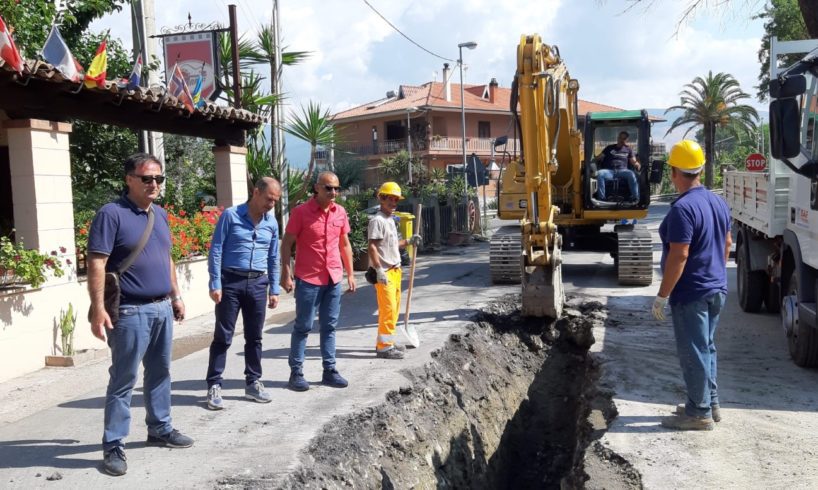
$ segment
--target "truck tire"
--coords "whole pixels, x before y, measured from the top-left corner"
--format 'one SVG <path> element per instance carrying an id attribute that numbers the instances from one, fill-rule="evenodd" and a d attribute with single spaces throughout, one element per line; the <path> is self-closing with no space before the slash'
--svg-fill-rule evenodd
<path id="1" fill-rule="evenodd" d="M 789 352 L 795 364 L 801 367 L 814 367 L 818 366 L 818 328 L 796 322 L 793 326 L 792 331 L 788 332 L 788 344 Z M 791 276 L 787 290 L 787 295 L 795 295 L 797 299 L 799 287 L 797 273 L 793 272 Z"/>
<path id="2" fill-rule="evenodd" d="M 757 313 L 761 310 L 764 299 L 766 289 L 766 272 L 762 271 L 754 271 L 750 270 L 750 253 L 746 239 L 740 242 L 736 255 L 737 261 L 737 285 L 739 304 L 743 311 L 750 313 Z"/>
<path id="3" fill-rule="evenodd" d="M 764 301 L 766 308 L 769 313 L 779 313 L 781 308 L 781 288 L 778 282 L 769 282 L 769 276 L 766 276 L 765 296 Z"/>

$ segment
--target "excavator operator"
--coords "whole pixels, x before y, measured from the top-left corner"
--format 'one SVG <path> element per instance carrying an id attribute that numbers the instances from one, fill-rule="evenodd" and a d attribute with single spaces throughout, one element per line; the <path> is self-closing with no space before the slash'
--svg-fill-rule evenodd
<path id="1" fill-rule="evenodd" d="M 606 190 L 606 184 L 617 179 L 624 180 L 628 185 L 631 201 L 639 201 L 639 188 L 637 174 L 641 166 L 635 157 L 632 149 L 627 143 L 629 136 L 628 131 L 622 131 L 618 134 L 617 143 L 606 146 L 595 159 L 602 167 L 597 171 L 598 193 L 599 200 L 605 201 L 608 197 Z M 628 168 L 628 164 L 633 165 L 634 171 Z"/>

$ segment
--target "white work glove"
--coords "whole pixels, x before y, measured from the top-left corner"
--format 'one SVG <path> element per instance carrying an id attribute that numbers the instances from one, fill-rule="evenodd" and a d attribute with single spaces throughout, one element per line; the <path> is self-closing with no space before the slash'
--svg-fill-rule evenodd
<path id="1" fill-rule="evenodd" d="M 654 301 L 652 308 L 652 313 L 655 319 L 662 321 L 666 319 L 664 311 L 665 307 L 668 302 L 668 298 L 664 298 L 657 295 Z"/>
<path id="2" fill-rule="evenodd" d="M 409 245 L 411 245 L 416 247 L 420 247 L 422 243 L 422 239 L 421 235 L 417 234 L 414 234 L 408 241 Z"/>
<path id="3" fill-rule="evenodd" d="M 386 285 L 388 281 L 385 269 L 381 267 L 376 269 L 377 281 L 378 283 Z"/>

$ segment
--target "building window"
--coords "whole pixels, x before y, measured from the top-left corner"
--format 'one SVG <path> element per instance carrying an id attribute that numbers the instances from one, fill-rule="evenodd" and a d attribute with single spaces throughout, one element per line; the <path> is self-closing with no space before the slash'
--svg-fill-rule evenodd
<path id="1" fill-rule="evenodd" d="M 485 138 L 487 139 L 491 137 L 490 121 L 478 121 L 478 138 Z"/>

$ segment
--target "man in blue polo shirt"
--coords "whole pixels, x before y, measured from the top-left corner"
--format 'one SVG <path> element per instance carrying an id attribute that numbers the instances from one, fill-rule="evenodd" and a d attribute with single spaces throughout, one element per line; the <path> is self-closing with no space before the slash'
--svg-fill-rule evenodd
<path id="1" fill-rule="evenodd" d="M 221 393 L 222 375 L 225 368 L 227 351 L 231 344 L 239 311 L 242 312 L 244 323 L 245 397 L 260 403 L 267 403 L 273 400 L 261 382 L 262 332 L 265 320 L 265 306 L 272 309 L 277 307 L 280 293 L 278 256 L 279 248 L 279 234 L 276 218 L 271 212 L 281 195 L 281 185 L 276 179 L 265 177 L 256 182 L 251 199 L 246 203 L 226 209 L 219 219 L 212 238 L 208 259 L 208 267 L 210 278 L 210 297 L 215 303 L 216 326 L 210 349 L 209 363 L 206 380 L 208 385 L 207 406 L 214 411 L 224 408 Z"/>
<path id="2" fill-rule="evenodd" d="M 177 283 L 174 263 L 170 256 L 171 240 L 167 214 L 161 207 L 153 205 L 165 180 L 160 162 L 150 154 L 135 154 L 124 162 L 127 190 L 120 199 L 101 208 L 94 218 L 89 235 L 88 287 L 91 300 L 90 321 L 93 335 L 109 344 L 111 351 L 110 378 L 106 395 L 103 442 L 104 470 L 114 476 L 124 475 L 127 470 L 123 440 L 129 434 L 131 394 L 137 378 L 140 361 L 144 366 L 144 395 L 148 433 L 147 445 L 180 448 L 192 446 L 193 440 L 171 427 L 171 390 L 170 367 L 174 317 L 180 321 L 184 318 L 185 308 Z M 148 223 L 149 213 L 154 214 L 153 229 L 144 248 L 132 264 L 120 277 L 121 295 L 117 321 L 113 324 L 104 307 L 105 272 L 115 272 L 139 242 Z"/>
<path id="3" fill-rule="evenodd" d="M 675 408 L 675 416 L 662 418 L 661 426 L 681 430 L 712 430 L 721 417 L 717 388 L 717 360 L 714 336 L 727 293 L 726 264 L 732 243 L 730 232 L 730 211 L 725 201 L 700 184 L 700 174 L 705 162 L 704 152 L 696 142 L 683 139 L 671 149 L 668 162 L 671 166 L 671 179 L 680 196 L 675 200 L 659 228 L 663 249 L 661 264 L 663 278 L 652 311 L 657 320 L 665 320 L 664 309 L 669 297 L 678 355 L 687 391 L 686 403 Z"/>
<path id="4" fill-rule="evenodd" d="M 602 166 L 597 172 L 598 198 L 603 201 L 608 198 L 606 187 L 607 183 L 619 179 L 626 181 L 629 187 L 630 195 L 630 200 L 639 201 L 639 190 L 637 174 L 628 168 L 629 163 L 638 172 L 641 166 L 635 157 L 632 149 L 627 143 L 629 132 L 621 131 L 618 136 L 617 143 L 606 146 L 595 160 Z"/>

